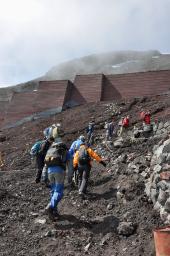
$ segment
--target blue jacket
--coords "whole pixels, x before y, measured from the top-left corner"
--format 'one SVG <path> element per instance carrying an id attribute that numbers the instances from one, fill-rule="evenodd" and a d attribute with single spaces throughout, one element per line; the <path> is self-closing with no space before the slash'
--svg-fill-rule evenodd
<path id="1" fill-rule="evenodd" d="M 76 151 L 77 150 L 79 149 L 81 144 L 82 144 L 82 141 L 80 139 L 76 139 L 78 140 L 74 141 L 70 147 L 69 151 L 70 157 L 71 158 L 72 157 L 73 158 Z"/>

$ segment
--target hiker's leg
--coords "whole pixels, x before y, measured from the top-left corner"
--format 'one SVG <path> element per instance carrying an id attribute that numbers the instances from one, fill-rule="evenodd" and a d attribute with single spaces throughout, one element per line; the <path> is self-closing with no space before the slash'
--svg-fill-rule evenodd
<path id="1" fill-rule="evenodd" d="M 81 185 L 79 189 L 79 191 L 84 193 L 85 192 L 86 192 L 87 185 L 89 177 L 90 171 L 90 170 L 89 166 L 85 166 L 83 170 L 82 179 Z"/>
<path id="2" fill-rule="evenodd" d="M 40 169 L 39 167 L 37 170 L 35 181 L 37 183 L 39 183 L 41 179 L 42 172 L 42 168 Z"/>
<path id="3" fill-rule="evenodd" d="M 91 166 L 87 166 L 87 167 L 83 174 L 83 180 L 85 180 L 83 191 L 85 194 L 87 189 L 87 188 L 90 175 Z"/>
<path id="4" fill-rule="evenodd" d="M 78 188 L 80 189 L 82 181 L 83 172 L 83 168 L 82 167 L 78 167 Z"/>
<path id="5" fill-rule="evenodd" d="M 37 171 L 35 181 L 37 183 L 39 183 L 41 180 L 42 171 L 44 166 L 44 161 L 41 157 L 37 157 L 36 160 Z"/>
<path id="6" fill-rule="evenodd" d="M 68 166 L 68 183 L 71 187 L 72 183 L 74 172 L 73 162 L 73 158 L 72 157 L 69 161 Z"/>
<path id="7" fill-rule="evenodd" d="M 64 186 L 64 172 L 62 173 L 50 173 L 49 176 L 50 186 L 51 190 L 50 207 L 53 209 L 57 209 L 57 206 L 60 201 L 61 200 L 63 196 Z"/>

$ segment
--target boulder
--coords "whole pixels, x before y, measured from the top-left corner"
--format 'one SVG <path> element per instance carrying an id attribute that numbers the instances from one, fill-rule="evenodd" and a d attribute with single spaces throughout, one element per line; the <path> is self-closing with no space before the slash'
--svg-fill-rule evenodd
<path id="1" fill-rule="evenodd" d="M 162 205 L 164 205 L 166 201 L 169 196 L 169 193 L 166 192 L 161 189 L 160 188 L 158 197 L 157 201 Z"/>
<path id="2" fill-rule="evenodd" d="M 118 233 L 119 235 L 128 236 L 132 235 L 135 231 L 136 229 L 136 225 L 131 222 L 121 222 L 118 227 L 118 229 L 117 227 Z"/>
<path id="3" fill-rule="evenodd" d="M 169 139 L 165 141 L 163 145 L 162 153 L 170 153 L 170 139 Z"/>
<path id="4" fill-rule="evenodd" d="M 170 197 L 169 197 L 166 202 L 164 208 L 169 214 L 170 212 Z"/>

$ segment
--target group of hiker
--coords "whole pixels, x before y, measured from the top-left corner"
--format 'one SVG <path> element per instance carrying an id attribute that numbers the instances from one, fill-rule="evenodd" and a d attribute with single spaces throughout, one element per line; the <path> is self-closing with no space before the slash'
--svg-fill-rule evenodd
<path id="1" fill-rule="evenodd" d="M 35 181 L 36 183 L 43 182 L 50 188 L 51 194 L 50 201 L 46 208 L 50 218 L 55 218 L 58 214 L 57 206 L 63 196 L 64 188 L 64 181 L 67 169 L 68 191 L 72 191 L 73 185 L 78 187 L 78 193 L 82 198 L 86 193 L 92 165 L 91 164 L 92 160 L 94 159 L 105 167 L 106 167 L 106 159 L 102 159 L 90 146 L 94 143 L 95 121 L 90 121 L 86 130 L 86 136 L 80 135 L 71 145 L 69 149 L 62 139 L 64 133 L 62 130 L 61 124 L 54 124 L 47 128 L 43 131 L 44 139 L 35 143 L 31 149 L 30 154 L 36 158 L 37 171 Z M 114 117 L 112 117 L 111 121 L 105 122 L 104 126 L 106 133 L 106 141 L 112 140 L 113 135 L 120 136 L 127 131 L 130 125 L 130 116 L 126 115 L 119 121 L 116 128 Z M 145 132 L 149 126 L 150 129 L 151 121 L 151 116 L 150 111 L 141 110 L 140 115 L 140 120 L 142 120 L 143 129 Z M 137 139 L 139 134 L 139 130 L 135 125 L 133 131 Z"/>
<path id="2" fill-rule="evenodd" d="M 30 153 L 33 158 L 34 156 L 36 160 L 37 170 L 35 181 L 37 184 L 42 180 L 50 189 L 51 194 L 50 201 L 46 208 L 49 218 L 53 220 L 59 216 L 57 207 L 59 203 L 63 196 L 64 188 L 64 181 L 67 168 L 68 185 L 71 190 L 73 183 L 73 178 L 75 178 L 75 184 L 77 182 L 78 190 L 78 194 L 83 198 L 87 192 L 88 181 L 90 176 L 91 164 L 92 160 L 94 159 L 105 167 L 106 167 L 105 159 L 102 159 L 89 145 L 92 136 L 94 131 L 94 122 L 90 122 L 88 127 L 87 134 L 87 140 L 84 135 L 79 136 L 76 140 L 72 142 L 72 143 L 69 149 L 66 145 L 62 140 L 62 130 L 60 124 L 50 126 L 43 131 L 44 136 L 45 136 L 44 140 L 36 142 L 32 147 Z"/>
<path id="3" fill-rule="evenodd" d="M 128 115 L 124 116 L 122 116 L 118 123 L 115 122 L 114 117 L 113 117 L 111 121 L 109 121 L 105 122 L 104 129 L 105 127 L 105 137 L 106 141 L 112 140 L 113 136 L 117 136 L 120 137 L 124 135 L 129 130 L 130 124 L 130 116 Z M 139 118 L 142 122 L 142 126 L 141 128 L 134 125 L 133 130 L 134 136 L 137 137 L 138 137 L 140 133 L 145 132 L 149 132 L 152 130 L 151 119 L 151 114 L 149 110 L 144 111 L 143 109 L 142 109 L 139 114 Z M 155 124 L 157 121 L 158 120 L 155 120 Z"/>

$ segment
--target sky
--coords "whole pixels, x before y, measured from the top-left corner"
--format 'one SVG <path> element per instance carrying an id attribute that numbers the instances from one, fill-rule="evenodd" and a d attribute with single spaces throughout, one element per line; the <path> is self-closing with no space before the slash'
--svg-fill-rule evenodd
<path id="1" fill-rule="evenodd" d="M 170 0 L 0 0 L 0 87 L 13 85 L 28 81 L 43 75 L 50 69 L 60 63 L 73 59 L 92 54 L 112 51 L 127 50 L 158 50 L 163 53 L 170 53 L 170 33 L 169 29 L 170 19 Z"/>

